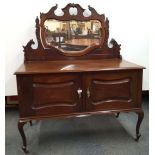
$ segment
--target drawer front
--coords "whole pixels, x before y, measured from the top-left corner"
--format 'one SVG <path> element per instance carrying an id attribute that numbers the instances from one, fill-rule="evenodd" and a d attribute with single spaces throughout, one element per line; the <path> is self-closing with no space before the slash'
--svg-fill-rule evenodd
<path id="1" fill-rule="evenodd" d="M 23 97 L 24 102 L 21 103 L 21 106 L 22 112 L 25 107 L 27 108 L 26 115 L 52 115 L 65 114 L 70 113 L 79 112 L 81 107 L 82 102 L 80 96 L 79 96 L 77 91 L 81 86 L 81 80 L 78 75 L 79 74 L 54 74 L 50 75 L 46 74 L 47 75 L 35 75 L 28 77 L 21 77 L 23 81 L 23 79 L 28 80 L 28 82 L 24 84 L 22 82 L 22 87 L 21 91 L 27 90 L 27 93 L 23 93 L 22 99 Z M 28 103 L 24 101 L 28 99 L 29 97 L 29 99 Z"/>
<path id="2" fill-rule="evenodd" d="M 87 74 L 86 79 L 85 77 L 86 85 L 86 96 L 87 94 L 86 101 L 86 110 L 94 110 L 92 111 L 100 110 L 121 109 L 136 108 L 140 107 L 141 99 L 141 95 L 142 75 L 142 71 L 135 70 L 132 70 L 128 71 L 108 71 L 100 73 Z"/>

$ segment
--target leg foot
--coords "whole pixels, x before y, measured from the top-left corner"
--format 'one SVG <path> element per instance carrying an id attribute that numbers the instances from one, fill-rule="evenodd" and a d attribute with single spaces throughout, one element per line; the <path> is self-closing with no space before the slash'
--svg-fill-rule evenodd
<path id="1" fill-rule="evenodd" d="M 29 152 L 26 147 L 23 146 L 22 149 L 25 153 L 29 153 Z"/>
<path id="2" fill-rule="evenodd" d="M 26 123 L 28 122 L 20 121 L 18 123 L 18 129 L 22 138 L 23 143 L 22 150 L 26 153 L 28 153 L 27 146 L 26 137 L 24 132 L 23 127 L 25 124 Z"/>
<path id="3" fill-rule="evenodd" d="M 118 118 L 120 113 L 119 111 L 116 115 L 116 118 Z"/>
<path id="4" fill-rule="evenodd" d="M 32 120 L 29 121 L 30 125 L 31 127 L 32 125 Z"/>
<path id="5" fill-rule="evenodd" d="M 141 138 L 141 135 L 139 131 L 140 127 L 141 124 L 144 117 L 144 113 L 142 109 L 141 111 L 137 112 L 138 116 L 138 119 L 136 127 L 136 136 L 135 141 L 137 141 L 138 143 L 140 136 Z"/>

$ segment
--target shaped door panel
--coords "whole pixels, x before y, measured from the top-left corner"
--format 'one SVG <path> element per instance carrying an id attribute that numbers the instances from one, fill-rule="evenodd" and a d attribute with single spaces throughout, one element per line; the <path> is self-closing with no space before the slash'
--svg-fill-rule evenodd
<path id="1" fill-rule="evenodd" d="M 131 71 L 127 71 L 111 72 L 107 72 L 92 74 L 87 74 L 87 77 L 85 78 L 86 82 L 86 95 L 87 93 L 86 102 L 86 109 L 89 110 L 117 109 L 119 108 L 123 109 L 130 108 L 135 108 L 139 106 L 140 102 L 140 96 L 138 90 L 141 90 L 141 73 L 138 71 L 133 71 L 135 70 Z"/>
<path id="2" fill-rule="evenodd" d="M 64 114 L 69 113 L 76 112 L 80 111 L 81 103 L 82 103 L 78 93 L 78 89 L 81 89 L 80 78 L 76 75 L 66 74 L 62 75 L 54 74 L 56 75 L 35 76 L 33 78 L 33 85 L 32 83 L 33 91 L 33 102 L 32 109 L 36 111 L 36 113 L 41 114 L 47 114 L 49 113 L 54 115 L 57 114 Z"/>
<path id="3" fill-rule="evenodd" d="M 81 89 L 81 79 L 78 74 L 68 74 L 64 73 L 66 74 L 54 74 L 36 75 L 30 76 L 25 78 L 28 82 L 22 82 L 22 86 L 21 93 L 27 94 L 25 95 L 23 100 L 25 105 L 21 107 L 25 107 L 28 109 L 21 109 L 26 112 L 24 113 L 27 115 L 51 115 L 66 114 L 71 113 L 80 112 L 82 107 L 82 96 L 78 93 L 78 89 Z M 22 80 L 24 80 L 24 76 L 23 78 L 22 76 Z"/>

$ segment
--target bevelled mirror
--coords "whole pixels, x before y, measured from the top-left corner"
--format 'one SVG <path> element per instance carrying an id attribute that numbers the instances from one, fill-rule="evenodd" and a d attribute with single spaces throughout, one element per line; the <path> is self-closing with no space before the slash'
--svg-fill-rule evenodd
<path id="1" fill-rule="evenodd" d="M 101 33 L 101 25 L 100 21 L 97 20 L 81 21 L 72 20 L 68 21 L 62 21 L 51 19 L 49 19 L 44 22 L 45 30 L 45 35 L 46 44 L 50 46 L 55 46 L 53 47 L 58 48 L 63 52 L 78 52 L 86 49 L 92 46 L 96 45 L 100 45 Z"/>
<path id="2" fill-rule="evenodd" d="M 105 19 L 104 15 L 100 15 L 94 10 L 89 5 L 88 9 L 90 10 L 86 10 L 80 7 L 80 5 L 76 4 L 69 4 L 63 9 L 62 10 L 62 15 L 57 15 L 55 14 L 55 10 L 57 10 L 57 5 L 49 10 L 49 12 L 45 14 L 41 12 L 41 40 L 44 47 L 45 48 L 55 48 L 59 50 L 63 55 L 75 56 L 79 56 L 87 53 L 91 50 L 95 49 L 96 48 L 100 48 L 103 44 L 105 39 L 105 35 L 106 33 L 104 29 L 105 25 Z"/>

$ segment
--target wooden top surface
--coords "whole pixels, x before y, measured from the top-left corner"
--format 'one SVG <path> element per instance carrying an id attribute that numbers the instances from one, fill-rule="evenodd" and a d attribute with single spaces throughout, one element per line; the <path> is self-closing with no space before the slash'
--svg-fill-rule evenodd
<path id="1" fill-rule="evenodd" d="M 114 70 L 118 70 L 137 69 L 144 69 L 144 67 L 122 60 L 115 58 L 117 59 L 107 59 L 89 60 L 77 60 L 71 61 L 73 60 L 63 61 L 39 61 L 27 62 L 21 65 L 19 69 L 14 73 L 16 74 L 36 74 L 49 73 L 53 73 L 72 72 L 82 72 L 97 71 Z"/>
<path id="2" fill-rule="evenodd" d="M 99 39 L 73 39 L 65 41 L 66 44 L 74 45 L 78 45 L 79 47 L 79 45 L 86 46 L 92 46 L 90 45 L 95 44 L 99 45 Z"/>

